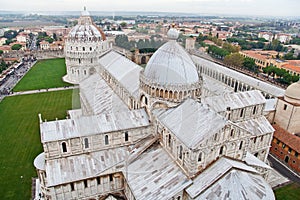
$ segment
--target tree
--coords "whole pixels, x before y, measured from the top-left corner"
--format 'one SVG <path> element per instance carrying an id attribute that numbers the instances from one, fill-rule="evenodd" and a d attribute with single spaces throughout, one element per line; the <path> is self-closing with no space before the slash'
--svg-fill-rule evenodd
<path id="1" fill-rule="evenodd" d="M 250 58 L 244 58 L 243 66 L 249 70 L 252 71 L 257 72 L 257 67 L 254 60 Z"/>
<path id="2" fill-rule="evenodd" d="M 5 43 L 5 45 L 8 45 L 13 42 L 11 39 L 7 39 Z"/>
<path id="3" fill-rule="evenodd" d="M 283 83 L 290 84 L 292 79 L 292 77 L 289 73 L 285 73 L 282 80 Z"/>
<path id="4" fill-rule="evenodd" d="M 244 57 L 238 53 L 233 53 L 229 55 L 226 55 L 224 59 L 224 63 L 228 65 L 237 67 L 239 68 L 243 66 L 244 61 Z"/>
<path id="5" fill-rule="evenodd" d="M 280 68 L 275 68 L 275 72 L 276 76 L 278 76 L 280 80 L 284 75 L 286 73 L 288 72 L 284 69 Z"/>
<path id="6" fill-rule="evenodd" d="M 123 28 L 127 27 L 127 23 L 126 22 L 122 22 L 121 21 L 120 26 Z"/>
<path id="7" fill-rule="evenodd" d="M 271 50 L 280 51 L 284 51 L 284 49 L 283 45 L 282 45 L 279 43 L 281 42 L 276 39 L 271 42 L 265 45 L 264 48 L 266 50 Z"/>
<path id="8" fill-rule="evenodd" d="M 0 73 L 8 68 L 8 65 L 2 60 L 1 59 L 0 66 Z"/>
<path id="9" fill-rule="evenodd" d="M 20 50 L 22 47 L 22 45 L 20 44 L 15 44 L 10 48 L 13 50 Z"/>
<path id="10" fill-rule="evenodd" d="M 234 53 L 239 52 L 240 48 L 237 46 L 231 45 L 230 43 L 226 42 L 224 42 L 222 46 L 223 48 L 224 49 L 231 53 Z"/>
<path id="11" fill-rule="evenodd" d="M 130 43 L 127 36 L 125 35 L 117 35 L 115 39 L 115 42 L 117 46 L 130 50 L 134 47 L 132 44 L 133 43 Z"/>
<path id="12" fill-rule="evenodd" d="M 18 32 L 17 31 L 9 30 L 4 32 L 4 37 L 10 40 L 11 40 L 17 36 Z"/>
<path id="13" fill-rule="evenodd" d="M 4 54 L 3 53 L 3 50 L 0 50 L 0 55 Z"/>
<path id="14" fill-rule="evenodd" d="M 47 42 L 52 43 L 53 43 L 54 39 L 48 36 L 44 38 Z"/>
<path id="15" fill-rule="evenodd" d="M 291 52 L 290 52 L 286 54 L 282 57 L 287 60 L 291 60 L 295 59 L 293 55 L 295 53 Z"/>
<path id="16" fill-rule="evenodd" d="M 208 49 L 208 53 L 212 54 L 215 57 L 219 59 L 224 59 L 224 57 L 230 54 L 229 52 L 223 49 L 213 45 L 210 45 Z"/>
<path id="17" fill-rule="evenodd" d="M 291 81 L 293 82 L 297 82 L 299 80 L 299 76 L 295 75 L 291 76 Z"/>
<path id="18" fill-rule="evenodd" d="M 57 34 L 55 33 L 53 33 L 53 38 L 56 42 L 58 39 L 57 38 Z"/>
<path id="19" fill-rule="evenodd" d="M 275 73 L 276 67 L 275 67 L 272 65 L 268 66 L 264 68 L 263 67 L 263 72 L 267 74 L 269 77 L 270 75 L 274 77 L 275 75 Z"/>

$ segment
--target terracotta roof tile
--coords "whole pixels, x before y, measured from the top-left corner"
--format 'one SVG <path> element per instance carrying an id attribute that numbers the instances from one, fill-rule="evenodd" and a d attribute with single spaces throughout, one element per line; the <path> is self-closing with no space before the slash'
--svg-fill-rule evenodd
<path id="1" fill-rule="evenodd" d="M 300 153 L 300 137 L 299 137 L 288 132 L 284 129 L 275 124 L 273 127 L 275 129 L 274 136 L 276 138 L 287 145 L 288 146 L 294 150 Z"/>
<path id="2" fill-rule="evenodd" d="M 298 66 L 291 64 L 285 64 L 281 66 L 282 68 L 290 70 L 297 72 L 299 72 L 300 74 L 300 66 Z"/>

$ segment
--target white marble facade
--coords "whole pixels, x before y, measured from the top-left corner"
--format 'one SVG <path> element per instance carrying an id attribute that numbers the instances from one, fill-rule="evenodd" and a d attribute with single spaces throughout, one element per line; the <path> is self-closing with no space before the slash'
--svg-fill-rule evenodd
<path id="1" fill-rule="evenodd" d="M 170 41 L 163 45 L 150 60 L 145 70 L 111 49 L 94 62 L 95 72 L 84 78 L 73 78 L 79 81 L 80 91 L 81 109 L 69 111 L 69 119 L 48 122 L 44 122 L 40 115 L 41 140 L 44 152 L 37 157 L 34 162 L 41 184 L 41 191 L 45 199 L 104 199 L 112 196 L 125 199 L 224 199 L 225 197 L 233 199 L 275 199 L 271 188 L 264 178 L 268 176 L 269 165 L 265 164 L 274 130 L 264 115 L 266 98 L 273 98 L 281 95 L 282 90 L 263 84 L 258 87 L 251 86 L 255 81 L 247 77 L 237 82 L 231 76 L 233 72 L 222 71 L 212 63 L 199 58 L 192 57 L 179 46 L 175 40 L 177 36 L 175 28 L 169 31 Z M 68 55 L 83 53 L 82 48 L 92 46 L 90 41 L 82 41 L 82 46 L 67 46 Z M 233 187 L 230 181 L 238 181 L 238 187 Z M 82 63 L 81 71 L 89 66 Z M 268 87 L 272 88 L 269 93 L 265 93 Z M 69 56 L 68 63 L 73 62 Z M 217 187 L 220 191 L 214 194 Z M 229 177 L 237 177 L 229 181 Z M 69 70 L 75 69 L 73 65 Z"/>

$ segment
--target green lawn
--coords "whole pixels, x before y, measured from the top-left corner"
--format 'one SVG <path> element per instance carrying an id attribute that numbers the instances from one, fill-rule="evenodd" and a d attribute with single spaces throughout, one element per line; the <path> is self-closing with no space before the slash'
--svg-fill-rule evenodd
<path id="1" fill-rule="evenodd" d="M 0 103 L 0 185 L 0 199 L 30 199 L 31 195 L 31 178 L 37 176 L 33 163 L 35 157 L 42 152 L 42 147 L 40 139 L 39 128 L 38 113 L 42 114 L 43 119 L 52 120 L 56 118 L 62 119 L 66 117 L 66 110 L 72 109 L 72 107 L 79 108 L 78 102 L 77 100 L 77 105 L 72 105 L 72 98 L 74 98 L 74 92 L 77 99 L 78 99 L 78 90 L 72 91 L 74 90 L 66 90 L 60 91 L 26 95 L 7 97 Z"/>
<path id="2" fill-rule="evenodd" d="M 300 200 L 300 185 L 296 183 L 293 183 L 286 186 L 280 188 L 276 190 L 275 191 L 275 195 L 277 200 Z"/>
<path id="3" fill-rule="evenodd" d="M 16 92 L 19 91 L 35 90 L 40 89 L 52 88 L 59 87 L 70 86 L 71 84 L 63 82 L 62 78 L 66 73 L 65 59 L 63 58 L 58 58 L 56 59 L 52 59 L 42 60 L 38 61 L 15 87 L 13 90 Z"/>

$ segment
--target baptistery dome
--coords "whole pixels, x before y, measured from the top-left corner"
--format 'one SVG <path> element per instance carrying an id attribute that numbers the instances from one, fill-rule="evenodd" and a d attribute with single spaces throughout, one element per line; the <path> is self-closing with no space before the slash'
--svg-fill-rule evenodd
<path id="1" fill-rule="evenodd" d="M 284 99 L 289 102 L 293 103 L 297 103 L 300 104 L 300 80 L 297 82 L 292 84 L 286 89 Z"/>
<path id="2" fill-rule="evenodd" d="M 78 20 L 78 24 L 74 27 L 73 27 L 69 33 L 68 38 L 70 39 L 74 39 L 93 40 L 105 40 L 105 36 L 102 30 L 95 25 L 92 20 L 88 11 L 84 8 L 84 11 L 81 12 L 81 16 Z"/>
<path id="3" fill-rule="evenodd" d="M 186 84 L 190 84 L 198 82 L 199 80 L 198 74 L 195 66 L 191 58 L 181 45 L 179 45 L 176 41 L 179 35 L 177 29 L 171 28 L 168 32 L 168 37 L 170 40 L 156 51 L 151 58 L 148 63 L 145 69 L 144 74 L 147 78 L 161 85 L 166 85 L 170 84 L 172 85 L 177 84 L 175 85 L 181 84 L 185 85 Z"/>

